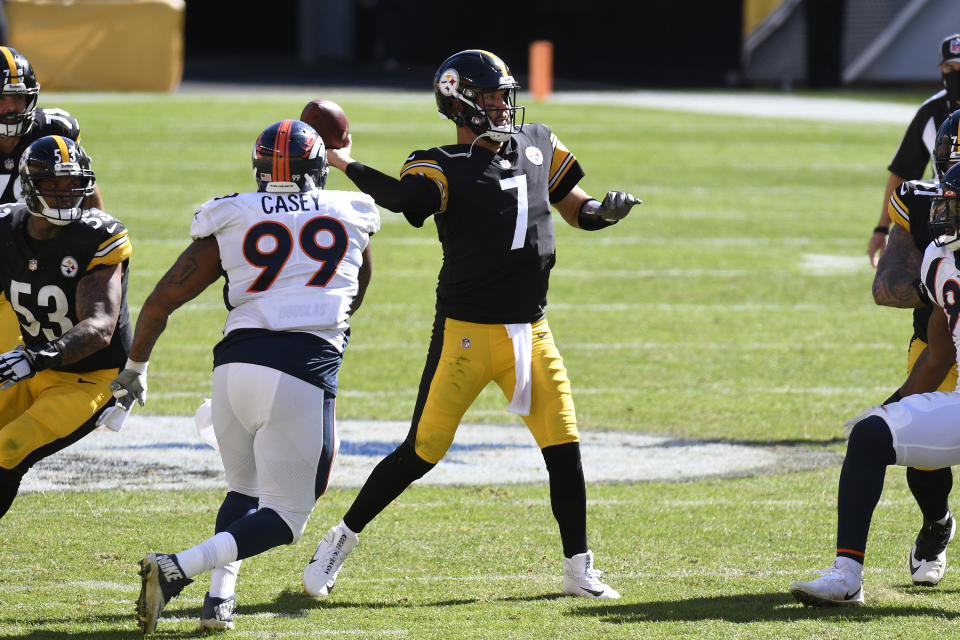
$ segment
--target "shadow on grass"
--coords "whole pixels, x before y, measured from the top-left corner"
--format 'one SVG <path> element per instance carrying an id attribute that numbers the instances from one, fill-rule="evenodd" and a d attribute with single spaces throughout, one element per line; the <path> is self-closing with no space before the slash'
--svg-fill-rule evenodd
<path id="1" fill-rule="evenodd" d="M 239 603 L 235 614 L 238 619 L 248 615 L 263 614 L 272 614 L 278 617 L 294 617 L 307 616 L 309 612 L 340 609 L 374 609 L 429 608 L 477 604 L 477 599 L 448 599 L 429 602 L 400 600 L 384 601 L 350 601 L 317 599 L 295 590 L 283 590 L 272 602 L 247 604 Z M 117 629 L 89 631 L 61 631 L 46 629 L 39 629 L 19 634 L 0 633 L 2 640 L 58 640 L 75 639 L 118 640 L 144 637 L 137 627 L 135 614 L 108 614 L 98 615 L 90 611 L 83 611 L 72 617 L 60 616 L 48 619 L 33 619 L 28 623 L 32 626 L 75 625 L 116 625 Z M 168 615 L 179 620 L 176 624 L 170 623 L 169 627 L 180 626 L 184 619 L 200 620 L 201 606 L 178 608 L 173 602 L 171 609 L 165 610 L 161 616 L 156 630 L 150 637 L 159 640 L 204 637 L 191 623 L 191 629 L 165 628 L 164 616 Z M 15 621 L 0 619 L 0 628 Z"/>
<path id="2" fill-rule="evenodd" d="M 812 619 L 835 618 L 866 621 L 898 617 L 932 616 L 950 620 L 960 618 L 960 611 L 911 603 L 907 605 L 886 605 L 851 607 L 805 607 L 796 603 L 790 595 L 782 592 L 772 592 L 637 603 L 608 604 L 579 607 L 568 612 L 570 616 L 593 617 L 608 623 L 638 623 L 649 622 L 722 620 L 737 623 L 748 623 L 769 621 L 784 622 Z"/>

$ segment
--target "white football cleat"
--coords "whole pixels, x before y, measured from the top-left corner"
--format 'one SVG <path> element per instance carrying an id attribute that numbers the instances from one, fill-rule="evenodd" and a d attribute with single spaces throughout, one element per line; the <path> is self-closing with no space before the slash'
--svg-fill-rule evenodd
<path id="1" fill-rule="evenodd" d="M 941 525 L 933 521 L 925 521 L 911 550 L 908 562 L 912 580 L 915 585 L 924 586 L 936 586 L 942 579 L 946 570 L 946 548 L 956 532 L 956 520 L 951 515 L 947 523 Z"/>
<path id="2" fill-rule="evenodd" d="M 863 565 L 847 557 L 837 557 L 833 566 L 819 572 L 822 576 L 811 581 L 794 581 L 790 587 L 790 592 L 796 601 L 809 606 L 838 605 L 863 605 L 864 599 L 862 577 Z"/>
<path id="3" fill-rule="evenodd" d="M 562 590 L 564 594 L 576 596 L 596 598 L 617 599 L 621 597 L 617 591 L 600 580 L 602 572 L 593 568 L 593 554 L 589 549 L 586 553 L 577 554 L 570 558 L 565 558 L 563 564 Z"/>
<path id="4" fill-rule="evenodd" d="M 302 575 L 302 581 L 305 592 L 310 595 L 316 597 L 328 595 L 333 588 L 338 575 L 345 559 L 358 543 L 358 536 L 346 530 L 341 522 L 329 530 L 327 534 L 320 542 L 311 560 L 304 569 Z"/>

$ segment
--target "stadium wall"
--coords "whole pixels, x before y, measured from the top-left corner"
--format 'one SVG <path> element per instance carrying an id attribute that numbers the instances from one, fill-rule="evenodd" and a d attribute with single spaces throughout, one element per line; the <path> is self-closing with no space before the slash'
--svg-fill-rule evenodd
<path id="1" fill-rule="evenodd" d="M 6 0 L 3 5 L 9 24 L 9 43 L 31 61 L 43 90 L 86 90 L 171 91 L 179 85 L 183 73 L 185 0 L 85 0 L 79 3 L 68 0 Z"/>

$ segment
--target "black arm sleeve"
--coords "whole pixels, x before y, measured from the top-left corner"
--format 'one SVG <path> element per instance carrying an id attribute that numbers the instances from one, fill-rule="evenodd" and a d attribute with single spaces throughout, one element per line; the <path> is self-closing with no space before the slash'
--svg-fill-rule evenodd
<path id="1" fill-rule="evenodd" d="M 441 203 L 441 195 L 435 184 L 427 178 L 412 176 L 406 178 L 402 181 L 355 161 L 346 166 L 345 174 L 363 192 L 373 197 L 378 205 L 395 212 L 401 212 L 414 227 L 422 227 L 426 218 L 440 209 Z"/>

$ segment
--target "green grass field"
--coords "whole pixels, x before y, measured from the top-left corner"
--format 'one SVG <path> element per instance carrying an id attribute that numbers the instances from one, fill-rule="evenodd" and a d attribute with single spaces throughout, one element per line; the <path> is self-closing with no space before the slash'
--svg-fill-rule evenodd
<path id="1" fill-rule="evenodd" d="M 645 201 L 622 225 L 592 235 L 557 224 L 558 263 L 551 281 L 549 319 L 571 376 L 581 429 L 630 431 L 842 451 L 842 420 L 887 397 L 904 377 L 910 313 L 873 306 L 865 247 L 880 208 L 886 166 L 905 126 L 700 115 L 618 106 L 582 106 L 530 103 L 528 119 L 548 123 L 588 171 L 582 185 L 596 197 L 610 188 L 629 190 Z M 923 638 L 960 632 L 960 575 L 955 568 L 936 590 L 911 587 L 905 559 L 921 521 L 899 468 L 892 469 L 871 531 L 865 589 L 868 606 L 852 611 L 804 609 L 792 602 L 786 586 L 833 561 L 837 467 L 817 470 L 695 482 L 593 485 L 588 487 L 590 541 L 599 566 L 624 598 L 603 603 L 559 597 L 561 554 L 545 486 L 413 487 L 366 529 L 332 596 L 318 603 L 301 594 L 299 575 L 317 540 L 350 505 L 354 491 L 332 491 L 321 499 L 301 542 L 246 561 L 239 582 L 236 638 L 481 638 Z M 135 563 L 147 551 L 176 551 L 210 536 L 221 492 L 78 492 L 22 495 L 0 525 L 0 638 L 138 638 L 133 607 L 139 587 Z M 188 226 L 195 207 L 213 196 L 253 188 L 249 151 L 257 134 L 270 122 L 298 115 L 308 93 L 147 96 L 42 95 L 41 106 L 63 106 L 79 118 L 108 211 L 128 224 L 134 248 L 129 299 L 134 312 L 188 240 Z M 344 360 L 337 417 L 402 420 L 409 418 L 429 335 L 440 252 L 432 224 L 415 230 L 387 210 L 374 243 L 374 277 Z M 211 352 L 226 316 L 216 287 L 174 315 L 152 358 L 147 414 L 190 414 L 211 389 Z M 356 158 L 395 175 L 409 151 L 452 141 L 452 126 L 434 116 L 431 94 L 398 94 L 330 93 L 350 115 Z M 203 575 L 166 609 L 156 634 L 161 638 L 193 637 L 205 587 Z M 469 422 L 512 422 L 498 389 L 490 387 L 466 416 Z M 343 175 L 333 171 L 327 188 L 351 188 Z"/>

